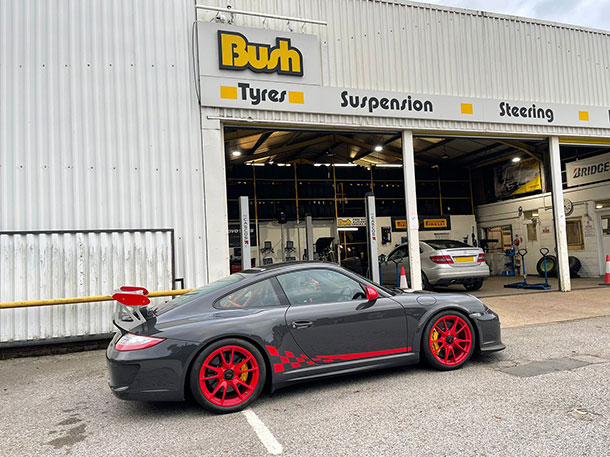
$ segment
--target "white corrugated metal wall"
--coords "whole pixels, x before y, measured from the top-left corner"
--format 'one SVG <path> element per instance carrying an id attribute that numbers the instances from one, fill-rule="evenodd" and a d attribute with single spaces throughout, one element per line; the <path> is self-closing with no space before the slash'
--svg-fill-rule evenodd
<path id="1" fill-rule="evenodd" d="M 63 232 L 0 234 L 0 297 L 5 301 L 31 300 L 50 298 L 106 295 L 124 285 L 144 285 L 151 290 L 169 290 L 172 285 L 172 255 L 173 233 L 169 231 L 148 231 L 144 232 Z M 116 302 L 89 303 L 0 310 L 0 344 L 9 342 L 105 334 L 112 331 L 112 315 L 116 308 Z"/>
<path id="2" fill-rule="evenodd" d="M 194 287 L 207 281 L 200 114 L 193 83 L 191 41 L 191 30 L 195 16 L 193 0 L 2 0 L 0 4 L 0 231 L 20 230 L 175 229 L 177 275 L 186 278 L 186 287 Z M 0 302 L 11 298 L 0 295 Z M 140 284 L 152 288 L 154 284 Z"/>
<path id="3" fill-rule="evenodd" d="M 327 21 L 327 26 L 306 24 L 238 15 L 234 15 L 234 24 L 285 31 L 300 31 L 320 36 L 323 85 L 351 88 L 529 101 L 605 106 L 610 106 L 610 33 L 513 17 L 399 1 L 343 0 L 198 0 L 199 4 L 275 14 Z M 511 133 L 527 135 L 548 134 L 597 136 L 610 137 L 610 129 L 595 129 L 396 119 L 229 109 L 206 110 L 206 115 L 229 118 L 315 124 Z M 197 18 L 206 21 L 212 20 L 217 13 L 200 10 Z"/>

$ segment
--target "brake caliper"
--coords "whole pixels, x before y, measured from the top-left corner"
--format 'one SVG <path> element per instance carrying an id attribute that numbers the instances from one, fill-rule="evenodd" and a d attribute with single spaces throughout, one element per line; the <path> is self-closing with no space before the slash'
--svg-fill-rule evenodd
<path id="1" fill-rule="evenodd" d="M 439 334 L 435 327 L 435 329 L 433 331 L 432 336 L 432 340 L 434 340 L 437 342 L 433 342 L 432 345 L 434 349 L 434 351 L 437 355 L 440 351 L 440 345 L 438 342 Z"/>

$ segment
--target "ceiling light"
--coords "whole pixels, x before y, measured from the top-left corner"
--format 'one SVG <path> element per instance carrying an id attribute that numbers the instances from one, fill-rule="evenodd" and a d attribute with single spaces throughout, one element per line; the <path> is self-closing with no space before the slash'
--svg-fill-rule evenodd
<path id="1" fill-rule="evenodd" d="M 319 167 L 323 165 L 320 163 L 315 163 L 314 165 L 315 167 Z"/>
<path id="2" fill-rule="evenodd" d="M 376 164 L 375 167 L 378 168 L 401 168 L 402 166 L 402 164 Z"/>
<path id="3" fill-rule="evenodd" d="M 339 226 L 338 231 L 358 231 L 358 227 L 340 227 Z"/>
<path id="4" fill-rule="evenodd" d="M 513 163 L 517 163 L 521 161 L 521 158 L 519 157 L 514 157 L 512 160 Z"/>
<path id="5" fill-rule="evenodd" d="M 532 217 L 539 217 L 539 213 L 537 212 L 533 212 L 532 215 Z"/>
<path id="6" fill-rule="evenodd" d="M 605 206 L 602 204 L 596 204 L 595 208 L 597 209 L 601 209 Z"/>
<path id="7" fill-rule="evenodd" d="M 273 165 L 274 163 L 274 161 L 269 161 L 268 164 Z"/>
<path id="8" fill-rule="evenodd" d="M 381 152 L 383 150 L 383 146 L 379 145 L 378 145 L 374 147 L 374 150 L 377 152 Z"/>
<path id="9" fill-rule="evenodd" d="M 278 163 L 277 166 L 282 167 L 286 165 L 287 164 L 282 163 Z"/>
<path id="10" fill-rule="evenodd" d="M 350 167 L 357 166 L 356 164 L 350 163 L 336 163 L 338 164 L 333 164 L 337 167 Z"/>
<path id="11" fill-rule="evenodd" d="M 448 154 L 446 152 L 440 157 L 444 160 L 446 160 L 450 158 Z"/>
<path id="12" fill-rule="evenodd" d="M 234 150 L 231 154 L 233 155 L 231 156 L 237 157 L 241 155 L 241 152 L 238 150 Z"/>

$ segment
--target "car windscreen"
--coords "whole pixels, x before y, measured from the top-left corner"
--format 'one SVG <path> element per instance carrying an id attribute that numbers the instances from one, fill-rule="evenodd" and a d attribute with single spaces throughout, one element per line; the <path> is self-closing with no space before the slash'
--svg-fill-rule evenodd
<path id="1" fill-rule="evenodd" d="M 434 249 L 438 250 L 443 249 L 464 248 L 468 248 L 473 247 L 462 242 L 454 240 L 425 240 L 424 242 Z"/>
<path id="2" fill-rule="evenodd" d="M 239 274 L 234 274 L 212 282 L 199 288 L 195 289 L 168 302 L 158 304 L 149 306 L 148 309 L 157 315 L 167 312 L 177 307 L 185 304 L 216 291 L 245 279 L 245 275 Z"/>

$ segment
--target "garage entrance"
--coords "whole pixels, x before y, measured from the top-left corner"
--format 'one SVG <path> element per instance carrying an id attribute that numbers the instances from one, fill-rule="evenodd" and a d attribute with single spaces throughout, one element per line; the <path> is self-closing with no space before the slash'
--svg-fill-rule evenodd
<path id="1" fill-rule="evenodd" d="M 307 259 L 305 217 L 312 217 L 314 259 L 336 262 L 362 275 L 370 276 L 366 238 L 365 195 L 372 190 L 376 199 L 378 252 L 381 259 L 382 282 L 395 287 L 400 266 L 405 266 L 408 274 L 408 261 L 405 257 L 407 240 L 401 134 L 392 131 L 370 132 L 276 129 L 227 126 L 224 132 L 226 162 L 231 271 L 240 270 L 241 258 L 239 238 L 239 196 L 249 196 L 250 233 L 252 266 Z M 521 281 L 524 267 L 530 283 L 544 283 L 541 249 L 548 249 L 547 265 L 552 290 L 558 290 L 556 246 L 548 155 L 548 140 L 543 139 L 421 134 L 413 137 L 419 237 L 421 241 L 452 241 L 482 250 L 493 278 L 484 284 L 482 291 L 493 289 L 493 295 L 516 292 L 503 286 Z M 466 291 L 462 280 L 437 283 L 438 291 Z"/>

